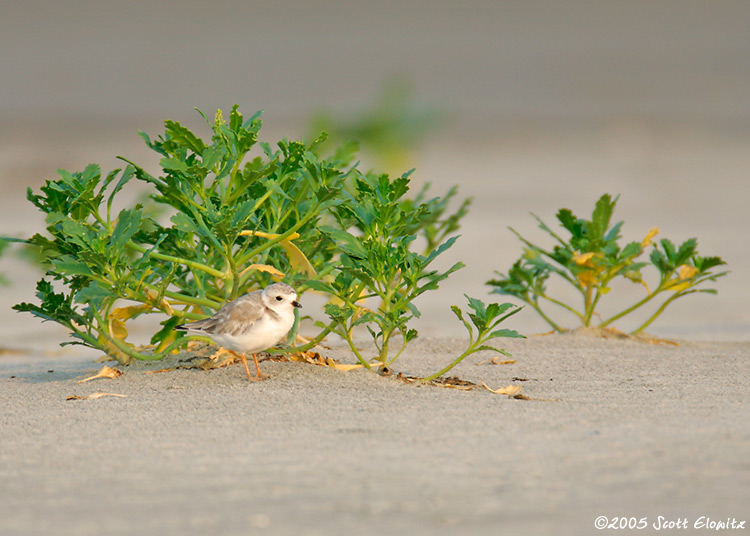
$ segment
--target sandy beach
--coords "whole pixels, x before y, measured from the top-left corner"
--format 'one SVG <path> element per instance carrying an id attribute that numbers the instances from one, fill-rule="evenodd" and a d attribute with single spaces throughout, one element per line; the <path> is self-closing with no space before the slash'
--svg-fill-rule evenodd
<path id="1" fill-rule="evenodd" d="M 519 384 L 529 400 L 512 399 L 483 389 L 468 391 L 408 384 L 362 371 L 344 372 L 308 364 L 263 362 L 269 381 L 249 383 L 239 365 L 211 371 L 179 370 L 148 375 L 166 363 L 133 365 L 121 377 L 76 384 L 99 369 L 89 358 L 2 356 L 0 374 L 4 401 L 0 532 L 4 534 L 456 534 L 594 534 L 598 516 L 647 518 L 650 534 L 661 516 L 670 520 L 687 518 L 691 526 L 701 518 L 746 520 L 750 478 L 747 463 L 750 429 L 747 424 L 750 343 L 682 343 L 679 347 L 556 335 L 507 342 L 516 364 L 476 364 L 489 355 L 464 362 L 454 371 L 461 378 L 493 387 Z M 422 375 L 437 369 L 463 348 L 462 340 L 430 338 L 414 344 L 398 365 L 402 371 Z M 98 392 L 126 395 L 88 400 L 66 400 Z M 345 350 L 330 350 L 329 355 L 347 359 Z"/>

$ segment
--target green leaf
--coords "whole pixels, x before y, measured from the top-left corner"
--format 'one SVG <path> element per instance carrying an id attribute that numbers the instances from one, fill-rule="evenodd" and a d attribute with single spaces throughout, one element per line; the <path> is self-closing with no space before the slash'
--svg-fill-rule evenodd
<path id="1" fill-rule="evenodd" d="M 489 338 L 527 338 L 521 334 L 514 330 L 506 329 L 502 329 L 493 331 L 489 334 Z"/>
<path id="2" fill-rule="evenodd" d="M 108 215 L 115 196 L 121 191 L 127 182 L 133 177 L 135 170 L 132 165 L 128 165 L 122 173 L 119 180 L 108 197 L 107 204 Z"/>
<path id="3" fill-rule="evenodd" d="M 184 173 L 188 173 L 189 169 L 187 163 L 180 159 L 176 157 L 168 157 L 160 160 L 160 164 L 162 168 L 166 170 L 177 171 Z"/>
<path id="4" fill-rule="evenodd" d="M 346 254 L 353 258 L 362 259 L 367 258 L 367 252 L 358 238 L 352 235 L 346 231 L 328 226 L 322 226 L 318 229 L 332 238 Z"/>
<path id="5" fill-rule="evenodd" d="M 172 140 L 183 146 L 188 148 L 193 152 L 201 155 L 206 147 L 203 141 L 194 134 L 187 128 L 182 126 L 179 122 L 168 120 L 164 122 L 166 135 Z"/>
<path id="6" fill-rule="evenodd" d="M 142 215 L 142 210 L 136 209 L 134 210 L 122 210 L 118 217 L 117 224 L 112 233 L 110 244 L 111 248 L 110 254 L 113 258 L 119 255 L 128 241 L 132 238 L 134 234 L 140 230 Z"/>
<path id="7" fill-rule="evenodd" d="M 66 255 L 59 258 L 51 259 L 51 263 L 57 273 L 69 276 L 77 275 L 90 276 L 96 275 L 88 265 L 81 261 L 76 260 L 73 256 Z"/>
<path id="8" fill-rule="evenodd" d="M 74 300 L 76 303 L 87 304 L 95 310 L 101 310 L 104 303 L 108 300 L 112 300 L 113 296 L 112 292 L 110 288 L 106 288 L 96 281 L 91 283 L 74 294 Z"/>
<path id="9" fill-rule="evenodd" d="M 607 231 L 614 209 L 617 199 L 613 200 L 609 194 L 603 194 L 596 203 L 595 208 L 592 214 L 592 220 L 589 229 L 593 240 L 602 239 Z"/>
<path id="10" fill-rule="evenodd" d="M 504 350 L 487 345 L 483 345 L 476 348 L 475 348 L 473 353 L 481 351 L 490 351 L 502 354 L 503 355 L 511 358 L 511 354 Z"/>
<path id="11" fill-rule="evenodd" d="M 469 306 L 475 311 L 478 316 L 484 320 L 486 320 L 487 316 L 486 309 L 486 305 L 482 301 L 478 299 L 472 298 L 465 294 L 464 296 L 468 299 Z"/>
<path id="12" fill-rule="evenodd" d="M 620 251 L 619 258 L 623 260 L 627 259 L 631 259 L 641 254 L 643 250 L 641 244 L 638 242 L 630 242 Z"/>

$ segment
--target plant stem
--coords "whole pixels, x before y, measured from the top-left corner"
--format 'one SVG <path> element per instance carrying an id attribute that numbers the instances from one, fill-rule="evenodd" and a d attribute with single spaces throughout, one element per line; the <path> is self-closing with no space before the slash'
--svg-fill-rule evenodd
<path id="1" fill-rule="evenodd" d="M 566 304 L 555 299 L 549 297 L 545 294 L 537 294 L 541 297 L 552 303 L 557 305 L 563 308 L 576 315 L 580 320 L 584 321 L 584 315 L 570 306 Z"/>
<path id="2" fill-rule="evenodd" d="M 186 259 L 151 251 L 149 255 L 156 259 L 180 264 L 203 271 L 217 278 L 224 278 L 226 273 L 200 263 Z M 141 253 L 146 253 L 148 250 L 144 247 L 132 241 L 127 242 L 127 246 Z"/>
<path id="3" fill-rule="evenodd" d="M 223 304 L 220 302 L 206 298 L 202 298 L 189 296 L 172 291 L 164 290 L 163 295 L 169 298 L 180 302 L 186 304 L 209 307 L 209 308 L 216 309 L 220 308 Z M 142 284 L 147 287 L 158 291 L 160 290 L 157 286 L 144 282 Z"/>
<path id="4" fill-rule="evenodd" d="M 663 290 L 660 285 L 654 292 L 648 295 L 644 298 L 631 306 L 609 318 L 601 323 L 599 327 L 605 327 L 617 320 L 623 317 L 637 309 L 647 303 Z"/>
<path id="5" fill-rule="evenodd" d="M 312 210 L 306 217 L 300 220 L 288 230 L 276 237 L 267 241 L 244 255 L 238 262 L 239 265 L 243 265 L 255 256 L 261 252 L 282 241 L 287 239 L 306 223 L 314 216 L 316 215 L 316 210 Z"/>
<path id="6" fill-rule="evenodd" d="M 652 316 L 638 328 L 631 333 L 639 333 L 647 327 L 660 315 L 671 302 L 684 295 L 690 292 L 677 292 L 664 301 L 662 304 Z"/>
<path id="7" fill-rule="evenodd" d="M 542 310 L 536 302 L 527 301 L 537 313 L 556 331 L 560 333 L 566 331 L 549 318 Z"/>
<path id="8" fill-rule="evenodd" d="M 470 344 L 469 348 L 463 353 L 455 360 L 444 368 L 437 372 L 427 377 L 423 378 L 418 381 L 421 383 L 426 383 L 431 381 L 441 376 L 446 373 L 461 362 L 465 358 L 469 355 L 474 352 L 474 348 L 483 341 L 479 340 L 474 344 Z"/>

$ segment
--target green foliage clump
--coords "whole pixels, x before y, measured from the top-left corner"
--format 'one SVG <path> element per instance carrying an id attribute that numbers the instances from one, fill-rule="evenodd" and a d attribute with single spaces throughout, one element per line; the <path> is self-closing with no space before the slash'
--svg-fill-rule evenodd
<path id="1" fill-rule="evenodd" d="M 604 328 L 657 298 L 667 295 L 655 312 L 644 321 L 633 333 L 642 332 L 676 299 L 698 292 L 716 294 L 716 289 L 696 288 L 704 283 L 714 281 L 729 272 L 712 272 L 715 267 L 725 264 L 720 257 L 701 257 L 697 251 L 697 239 L 689 239 L 677 247 L 667 238 L 655 243 L 651 242 L 659 229 L 653 228 L 642 241 L 620 245 L 620 232 L 623 222 L 612 223 L 612 217 L 617 200 L 606 194 L 599 199 L 589 220 L 576 217 L 568 208 L 558 211 L 557 218 L 562 228 L 571 235 L 566 239 L 558 235 L 536 216 L 540 228 L 556 241 L 552 248 L 543 248 L 528 241 L 511 228 L 526 246 L 524 253 L 505 274 L 498 273 L 499 277 L 486 282 L 495 288 L 492 292 L 515 297 L 528 304 L 556 331 L 566 330 L 541 307 L 543 303 L 552 304 L 574 314 L 583 326 L 590 326 L 595 318 L 600 318 L 599 327 Z M 610 290 L 610 283 L 617 278 L 624 278 L 644 286 L 647 294 L 621 311 L 607 318 L 601 318 L 596 309 L 602 299 Z M 578 308 L 549 295 L 546 287 L 548 279 L 554 275 L 569 283 L 581 295 L 582 305 Z M 648 267 L 655 268 L 659 276 L 656 285 L 650 288 L 644 280 L 642 270 Z M 636 260 L 650 245 L 654 245 L 648 262 Z"/>
<path id="2" fill-rule="evenodd" d="M 46 215 L 46 231 L 26 240 L 40 251 L 48 273 L 37 285 L 38 303 L 18 303 L 14 308 L 67 327 L 75 343 L 98 349 L 126 364 L 135 359 L 159 359 L 195 338 L 174 330 L 176 325 L 211 314 L 225 303 L 282 277 L 302 294 L 310 289 L 326 293 L 331 301 L 326 307 L 330 320 L 302 350 L 313 346 L 333 331 L 351 341 L 352 327 L 366 325 L 378 348 L 378 362 L 389 365 L 418 333 L 407 325 L 419 313 L 411 300 L 431 289 L 462 266 L 460 262 L 442 273 L 429 268 L 432 262 L 455 242 L 460 219 L 466 214 L 467 200 L 451 215 L 447 209 L 455 188 L 444 198 L 426 199 L 426 188 L 414 199 L 408 199 L 409 174 L 397 178 L 360 172 L 347 151 L 337 151 L 329 158 L 318 157 L 325 133 L 311 142 L 281 140 L 274 146 L 259 140 L 260 113 L 245 119 L 235 105 L 226 121 L 220 109 L 208 124 L 212 135 L 208 142 L 176 121 L 165 121 L 165 133 L 153 139 L 141 132 L 146 144 L 159 155 L 160 173 L 153 176 L 142 166 L 123 158 L 125 166 L 104 175 L 95 163 L 78 172 L 59 171 L 59 179 L 48 180 L 38 193 L 28 190 L 28 199 Z M 161 326 L 147 345 L 137 346 L 129 340 L 127 323 L 140 315 L 160 314 Z M 138 204 L 114 213 L 118 195 L 132 182 L 147 188 L 158 210 Z M 379 307 L 365 311 L 357 302 L 372 296 L 381 300 Z M 400 335 L 402 347 L 394 357 L 390 350 L 394 335 Z M 422 253 L 414 252 L 414 243 L 424 244 Z M 352 345 L 360 361 L 368 362 Z"/>

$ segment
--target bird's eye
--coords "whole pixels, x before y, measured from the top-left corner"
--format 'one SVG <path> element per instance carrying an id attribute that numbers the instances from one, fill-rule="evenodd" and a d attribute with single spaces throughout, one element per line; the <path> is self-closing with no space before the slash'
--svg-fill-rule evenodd
<path id="1" fill-rule="evenodd" d="M 283 298 L 280 296 L 276 296 L 276 300 L 278 301 L 282 301 Z"/>

